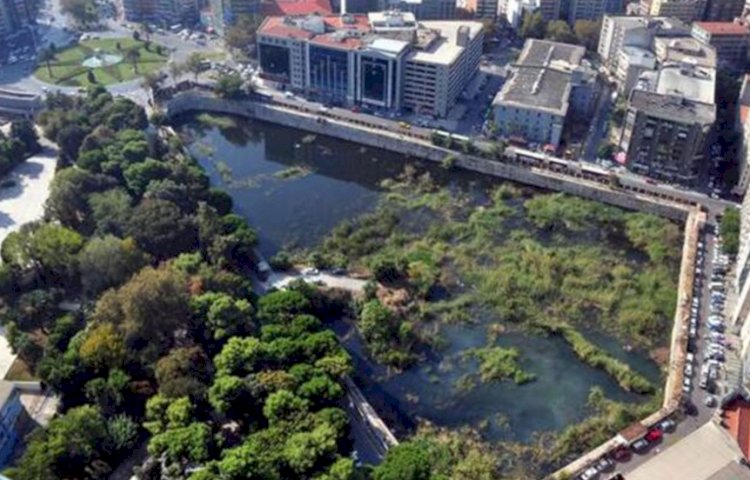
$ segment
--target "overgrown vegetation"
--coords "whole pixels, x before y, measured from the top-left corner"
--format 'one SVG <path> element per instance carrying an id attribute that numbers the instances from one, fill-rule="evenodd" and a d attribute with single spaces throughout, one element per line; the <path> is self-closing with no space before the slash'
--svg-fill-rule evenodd
<path id="1" fill-rule="evenodd" d="M 39 152 L 41 149 L 36 132 L 32 124 L 26 120 L 19 120 L 11 123 L 9 135 L 6 135 L 0 130 L 0 176 L 4 176 L 14 168 L 22 163 L 29 157 Z"/>
<path id="2" fill-rule="evenodd" d="M 315 290 L 302 288 L 269 294 L 257 300 L 245 273 L 254 260 L 255 233 L 242 218 L 232 213 L 231 197 L 209 187 L 208 178 L 193 160 L 184 156 L 178 142 L 147 133 L 144 110 L 127 100 L 115 99 L 101 87 L 79 98 L 51 95 L 40 121 L 46 136 L 59 142 L 62 168 L 53 181 L 44 221 L 26 225 L 8 236 L 2 246 L 2 316 L 13 350 L 62 400 L 62 414 L 31 438 L 25 453 L 7 473 L 15 479 L 105 478 L 146 439 L 150 456 L 140 474 L 145 478 L 203 479 L 228 478 L 289 478 L 352 479 L 355 463 L 349 458 L 348 419 L 339 406 L 344 391 L 339 379 L 350 371 L 350 360 L 331 331 L 325 329 L 316 316 Z M 68 314 L 58 309 L 62 300 L 82 302 L 83 309 Z"/>
<path id="3" fill-rule="evenodd" d="M 740 219 L 740 210 L 735 208 L 727 208 L 725 211 L 720 223 L 720 232 L 722 239 L 722 251 L 729 255 L 736 255 L 739 249 L 741 224 Z"/>

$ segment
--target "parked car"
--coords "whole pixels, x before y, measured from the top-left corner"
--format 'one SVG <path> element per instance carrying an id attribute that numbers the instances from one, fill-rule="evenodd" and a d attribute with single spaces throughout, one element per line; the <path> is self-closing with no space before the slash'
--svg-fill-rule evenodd
<path id="1" fill-rule="evenodd" d="M 668 418 L 663 420 L 658 424 L 657 423 L 657 427 L 664 432 L 669 432 L 673 431 L 676 427 L 676 423 L 673 419 Z"/>
<path id="2" fill-rule="evenodd" d="M 649 446 L 649 441 L 644 438 L 642 438 L 632 443 L 631 448 L 636 452 L 642 452 L 646 450 Z"/>
<path id="3" fill-rule="evenodd" d="M 596 477 L 599 473 L 599 472 L 595 467 L 591 467 L 587 469 L 578 477 L 581 480 L 590 480 Z"/>
<path id="4" fill-rule="evenodd" d="M 603 472 L 608 470 L 614 467 L 615 464 L 613 460 L 608 457 L 604 456 L 606 457 L 603 457 L 597 462 L 595 466 L 596 468 L 599 472 Z"/>

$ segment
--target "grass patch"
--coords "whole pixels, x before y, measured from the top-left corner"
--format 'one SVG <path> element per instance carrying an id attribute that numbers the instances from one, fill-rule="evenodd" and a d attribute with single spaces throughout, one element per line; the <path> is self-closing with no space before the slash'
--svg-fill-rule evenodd
<path id="1" fill-rule="evenodd" d="M 108 85 L 132 80 L 162 68 L 169 57 L 168 51 L 162 47 L 162 54 L 157 53 L 158 45 L 152 43 L 147 51 L 145 42 L 135 40 L 131 38 L 109 38 L 88 40 L 57 52 L 54 59 L 50 61 L 49 71 L 45 62 L 40 62 L 35 72 L 35 76 L 42 81 L 52 84 L 77 87 L 86 87 L 92 85 Z M 114 65 L 89 69 L 81 63 L 98 51 L 107 54 L 119 55 L 123 57 L 122 61 Z M 127 51 L 136 50 L 139 54 L 135 70 L 132 63 L 127 58 Z M 95 82 L 91 83 L 88 74 L 90 69 L 93 73 Z"/>
<path id="2" fill-rule="evenodd" d="M 307 166 L 292 166 L 279 171 L 274 173 L 273 176 L 279 179 L 288 179 L 304 177 L 313 173 L 313 169 Z"/>
<path id="3" fill-rule="evenodd" d="M 235 118 L 230 116 L 213 114 L 209 113 L 202 113 L 196 116 L 196 118 L 200 123 L 207 126 L 216 127 L 222 129 L 237 128 L 237 123 Z"/>
<path id="4" fill-rule="evenodd" d="M 511 380 L 520 385 L 535 380 L 535 375 L 527 372 L 522 369 L 518 362 L 520 352 L 514 348 L 504 348 L 495 346 L 490 347 L 470 349 L 463 353 L 464 358 L 474 358 L 480 361 L 479 372 L 481 381 L 485 383 L 489 382 L 498 381 Z"/>

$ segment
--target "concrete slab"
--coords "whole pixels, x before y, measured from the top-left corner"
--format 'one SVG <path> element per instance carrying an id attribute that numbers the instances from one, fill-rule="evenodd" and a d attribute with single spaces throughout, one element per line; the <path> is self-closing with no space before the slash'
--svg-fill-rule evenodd
<path id="1" fill-rule="evenodd" d="M 739 469 L 733 468 L 739 465 L 738 461 L 742 455 L 735 441 L 719 426 L 712 422 L 708 422 L 702 427 L 669 448 L 657 454 L 650 460 L 627 475 L 628 480 L 678 479 L 683 480 L 709 480 L 726 471 L 739 472 L 738 476 L 731 477 L 735 480 L 750 480 L 750 470 L 744 467 Z"/>

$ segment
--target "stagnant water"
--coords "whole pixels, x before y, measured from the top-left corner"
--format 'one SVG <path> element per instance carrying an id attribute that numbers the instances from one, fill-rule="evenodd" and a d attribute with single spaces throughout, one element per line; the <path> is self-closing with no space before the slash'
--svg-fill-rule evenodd
<path id="1" fill-rule="evenodd" d="M 403 170 L 405 162 L 403 156 L 329 138 L 313 138 L 304 132 L 268 124 L 238 120 L 235 127 L 216 127 L 186 117 L 179 129 L 215 184 L 227 189 L 234 199 L 236 211 L 246 217 L 259 232 L 261 252 L 269 256 L 286 246 L 313 246 L 341 221 L 374 209 L 383 190 L 379 186 L 382 180 L 393 177 Z M 400 375 L 389 376 L 384 368 L 367 357 L 360 340 L 349 324 L 338 320 L 334 326 L 354 358 L 358 383 L 383 417 L 396 429 L 411 429 L 418 417 L 448 427 L 469 426 L 479 428 L 490 439 L 528 440 L 534 432 L 559 430 L 584 418 L 588 414 L 585 406 L 590 389 L 598 385 L 609 398 L 622 401 L 642 401 L 640 397 L 625 392 L 605 373 L 582 364 L 563 340 L 514 333 L 501 335 L 496 345 L 517 347 L 522 353 L 522 368 L 536 375 L 536 381 L 520 386 L 509 382 L 480 384 L 467 391 L 461 391 L 454 385 L 464 374 L 477 371 L 477 362 L 458 362 L 457 358 L 465 349 L 485 346 L 487 341 L 486 320 L 475 325 L 443 327 L 441 332 L 448 346 Z M 660 382 L 659 368 L 642 352 L 626 352 L 618 341 L 600 332 L 586 331 L 588 338 L 655 382 Z M 446 172 L 428 165 L 420 165 L 452 188 L 479 194 L 498 181 L 467 172 Z M 301 175 L 282 178 L 293 165 L 307 170 Z"/>

